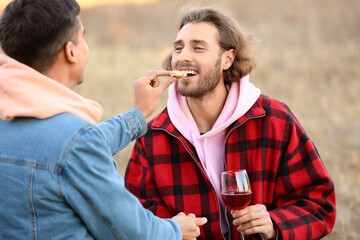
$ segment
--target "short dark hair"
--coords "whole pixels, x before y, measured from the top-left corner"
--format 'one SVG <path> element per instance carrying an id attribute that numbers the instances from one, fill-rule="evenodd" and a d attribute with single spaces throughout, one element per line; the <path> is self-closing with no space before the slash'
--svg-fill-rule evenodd
<path id="1" fill-rule="evenodd" d="M 234 19 L 229 16 L 229 13 L 223 13 L 223 9 L 213 7 L 215 8 L 199 8 L 188 11 L 181 17 L 178 29 L 179 32 L 187 23 L 197 23 L 204 22 L 212 24 L 219 30 L 220 46 L 223 51 L 234 49 L 235 57 L 233 64 L 228 70 L 224 71 L 224 76 L 225 82 L 233 82 L 250 73 L 256 66 L 257 61 L 256 58 L 256 39 L 250 34 L 245 34 Z M 172 55 L 170 55 L 163 61 L 163 67 L 168 70 L 171 70 L 171 65 Z"/>
<path id="2" fill-rule="evenodd" d="M 5 54 L 41 72 L 45 71 L 52 66 L 56 59 L 60 50 L 66 42 L 70 41 L 77 42 L 76 34 L 79 26 L 78 17 L 81 8 L 75 0 L 14 0 L 8 4 L 3 13 L 0 20 L 0 41 L 1 47 Z"/>

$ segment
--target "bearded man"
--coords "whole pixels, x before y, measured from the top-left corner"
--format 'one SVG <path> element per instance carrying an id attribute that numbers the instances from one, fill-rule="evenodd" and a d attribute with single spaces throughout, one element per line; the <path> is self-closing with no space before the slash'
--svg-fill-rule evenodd
<path id="1" fill-rule="evenodd" d="M 139 198 L 143 206 L 163 218 L 171 217 L 178 212 L 191 213 L 208 218 L 208 223 L 201 227 L 200 239 L 240 239 L 240 231 L 250 239 L 318 239 L 330 232 L 335 222 L 335 195 L 334 186 L 313 143 L 303 129 L 294 115 L 285 104 L 261 94 L 260 90 L 249 82 L 249 74 L 255 68 L 256 60 L 252 52 L 252 40 L 240 31 L 234 20 L 216 9 L 207 8 L 190 11 L 182 17 L 172 53 L 164 62 L 164 67 L 168 70 L 174 69 L 186 72 L 186 76 L 170 86 L 167 108 L 148 124 L 148 131 L 144 136 L 137 140 L 125 175 L 126 187 Z M 245 209 L 232 211 L 225 207 L 220 194 L 220 175 L 222 171 L 244 169 L 249 173 L 252 192 L 252 204 Z"/>

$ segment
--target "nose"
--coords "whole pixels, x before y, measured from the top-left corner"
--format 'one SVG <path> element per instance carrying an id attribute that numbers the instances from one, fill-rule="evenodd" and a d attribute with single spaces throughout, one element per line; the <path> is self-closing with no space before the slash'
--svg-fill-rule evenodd
<path id="1" fill-rule="evenodd" d="M 184 47 L 180 53 L 179 53 L 178 57 L 178 61 L 181 62 L 191 62 L 193 58 L 190 50 L 189 49 L 189 48 Z"/>

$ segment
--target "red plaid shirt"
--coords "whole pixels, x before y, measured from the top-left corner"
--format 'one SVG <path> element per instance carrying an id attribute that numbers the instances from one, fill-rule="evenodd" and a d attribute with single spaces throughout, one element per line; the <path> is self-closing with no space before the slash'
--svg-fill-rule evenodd
<path id="1" fill-rule="evenodd" d="M 261 95 L 252 108 L 243 116 L 231 125 L 227 130 L 227 135 L 225 145 L 224 168 L 228 170 L 246 169 L 250 179 L 252 191 L 252 204 L 264 204 L 268 211 L 280 234 L 279 239 L 318 239 L 330 232 L 335 222 L 335 193 L 333 183 L 325 168 L 313 143 L 309 138 L 295 117 L 286 105 L 268 97 Z M 213 186 L 200 162 L 194 147 L 179 133 L 170 120 L 166 109 L 149 123 L 149 129 L 147 133 L 136 141 L 125 175 L 126 187 L 139 198 L 144 207 L 150 210 L 159 217 L 170 218 L 180 212 L 193 213 L 197 216 L 202 216 L 208 218 L 208 223 L 201 227 L 201 234 L 199 239 L 240 239 L 239 234 L 232 224 L 231 215 L 227 214 L 227 220 L 230 230 L 230 236 L 224 237 L 220 229 L 220 215 L 219 202 Z M 261 239 L 259 235 L 252 235 L 251 239 Z"/>

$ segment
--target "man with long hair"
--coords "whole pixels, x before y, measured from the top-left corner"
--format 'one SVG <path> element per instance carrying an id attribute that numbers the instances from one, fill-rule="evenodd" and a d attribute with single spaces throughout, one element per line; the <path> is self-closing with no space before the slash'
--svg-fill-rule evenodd
<path id="1" fill-rule="evenodd" d="M 148 132 L 136 141 L 125 175 L 126 187 L 137 196 L 144 206 L 163 218 L 170 217 L 180 211 L 191 212 L 198 216 L 207 217 L 208 223 L 201 227 L 200 239 L 240 239 L 240 232 L 252 239 L 318 239 L 330 232 L 335 222 L 335 193 L 333 183 L 313 143 L 289 108 L 283 103 L 262 94 L 259 89 L 249 82 L 249 75 L 256 65 L 254 50 L 254 39 L 241 31 L 234 19 L 215 8 L 205 8 L 188 11 L 182 16 L 176 38 L 173 44 L 173 52 L 164 62 L 165 69 L 184 71 L 187 75 L 170 86 L 167 108 L 148 124 Z M 251 205 L 241 210 L 231 211 L 225 207 L 220 194 L 220 175 L 222 171 L 246 169 L 249 175 L 252 193 Z"/>

